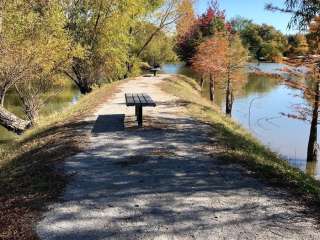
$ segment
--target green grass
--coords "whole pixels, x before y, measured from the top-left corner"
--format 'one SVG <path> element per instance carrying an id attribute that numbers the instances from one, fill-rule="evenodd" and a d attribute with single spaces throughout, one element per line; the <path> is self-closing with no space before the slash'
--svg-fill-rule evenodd
<path id="1" fill-rule="evenodd" d="M 292 167 L 283 159 L 264 146 L 247 131 L 221 112 L 219 108 L 206 99 L 201 96 L 199 87 L 195 80 L 179 75 L 168 79 L 163 86 L 163 90 L 175 95 L 185 102 L 187 102 L 187 111 L 191 116 L 209 124 L 212 126 L 212 133 L 217 140 L 217 146 L 215 146 L 217 150 L 215 154 L 222 163 L 238 163 L 244 166 L 258 177 L 273 185 L 285 188 L 297 196 L 302 200 L 306 201 L 310 204 L 314 204 L 319 205 L 320 201 L 320 182 L 302 172 L 298 169 Z"/>
<path id="2" fill-rule="evenodd" d="M 81 98 L 77 104 L 66 108 L 62 112 L 56 113 L 41 119 L 36 127 L 25 132 L 22 136 L 18 137 L 6 144 L 1 144 L 0 150 L 0 239 L 37 239 L 33 226 L 38 219 L 43 208 L 51 201 L 55 200 L 63 190 L 68 177 L 56 168 L 57 163 L 61 162 L 67 157 L 84 150 L 88 142 L 88 131 L 82 130 L 90 123 L 83 120 L 89 115 L 101 104 L 107 100 L 114 93 L 121 82 L 116 82 L 104 86 Z"/>

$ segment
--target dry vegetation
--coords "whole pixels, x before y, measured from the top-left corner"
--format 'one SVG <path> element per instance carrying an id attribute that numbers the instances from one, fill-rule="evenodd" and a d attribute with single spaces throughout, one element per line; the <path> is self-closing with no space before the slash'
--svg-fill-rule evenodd
<path id="1" fill-rule="evenodd" d="M 320 202 L 320 182 L 307 175 L 298 169 L 292 167 L 284 160 L 258 142 L 254 137 L 231 119 L 224 116 L 218 108 L 209 101 L 201 97 L 200 90 L 195 80 L 178 75 L 167 80 L 163 87 L 164 90 L 175 95 L 185 102 L 187 107 L 188 113 L 195 118 L 212 125 L 212 133 L 215 137 L 216 141 L 214 146 L 211 147 L 214 149 L 214 155 L 220 159 L 222 164 L 237 163 L 244 166 L 257 177 L 276 187 L 281 187 L 286 189 L 294 195 L 298 197 L 297 199 L 309 204 L 309 206 L 314 206 L 318 207 Z"/>
<path id="2" fill-rule="evenodd" d="M 35 222 L 39 219 L 41 211 L 50 202 L 56 199 L 63 190 L 68 177 L 57 167 L 65 158 L 85 149 L 87 145 L 89 132 L 84 129 L 92 124 L 83 120 L 90 114 L 102 103 L 106 101 L 116 90 L 120 82 L 107 85 L 81 98 L 77 104 L 66 109 L 62 112 L 54 114 L 45 119 L 35 128 L 27 132 L 17 140 L 7 145 L 1 145 L 0 156 L 0 240 L 12 240 L 21 239 L 25 240 L 37 238 L 33 228 Z"/>

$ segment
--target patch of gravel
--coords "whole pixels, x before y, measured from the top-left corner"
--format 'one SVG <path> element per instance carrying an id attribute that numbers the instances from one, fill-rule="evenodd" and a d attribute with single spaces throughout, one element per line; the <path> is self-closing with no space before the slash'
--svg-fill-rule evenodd
<path id="1" fill-rule="evenodd" d="M 222 165 L 210 157 L 209 147 L 202 146 L 208 146 L 213 139 L 208 136 L 209 126 L 182 114 L 183 110 L 175 97 L 161 91 L 159 85 L 167 75 L 160 75 L 160 78 L 141 77 L 124 84 L 119 92 L 87 121 L 95 120 L 100 116 L 118 114 L 125 114 L 125 129 L 121 131 L 118 127 L 113 131 L 109 128 L 104 132 L 92 133 L 90 150 L 76 155 L 66 160 L 64 167 L 66 174 L 74 174 L 65 191 L 60 203 L 50 205 L 43 219 L 36 227 L 39 237 L 44 240 L 121 239 L 176 239 L 320 239 L 320 234 L 316 220 L 306 215 L 302 206 L 288 200 L 287 194 L 269 187 L 251 177 L 238 165 Z M 155 108 L 144 108 L 145 127 L 141 129 L 135 128 L 134 108 L 127 108 L 124 103 L 125 92 L 147 92 L 159 105 Z M 100 121 L 96 126 L 103 126 Z"/>

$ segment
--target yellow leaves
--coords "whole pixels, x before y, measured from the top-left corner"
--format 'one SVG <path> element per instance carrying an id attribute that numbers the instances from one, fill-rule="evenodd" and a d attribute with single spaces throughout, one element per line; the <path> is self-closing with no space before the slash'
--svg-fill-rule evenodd
<path id="1" fill-rule="evenodd" d="M 55 84 L 54 82 L 59 71 L 63 69 L 70 64 L 73 56 L 77 55 L 81 56 L 83 52 L 82 48 L 77 45 L 73 46 L 71 38 L 64 28 L 66 20 L 60 4 L 55 0 L 46 1 L 45 5 L 40 9 L 36 9 L 33 2 L 21 1 L 18 0 L 8 3 L 3 11 L 3 28 L 1 48 L 7 53 L 5 61 L 0 61 L 0 72 L 4 74 L 0 80 L 12 78 L 12 83 L 19 84 L 20 89 L 28 89 L 29 92 L 23 91 L 26 96 L 30 96 L 34 99 L 36 95 L 43 94 L 48 91 Z"/>
<path id="2" fill-rule="evenodd" d="M 178 38 L 180 37 L 184 37 L 190 30 L 194 25 L 196 21 L 196 17 L 195 12 L 193 6 L 193 0 L 183 0 L 179 3 L 178 10 L 178 11 L 181 17 L 180 18 L 178 21 L 176 26 Z"/>

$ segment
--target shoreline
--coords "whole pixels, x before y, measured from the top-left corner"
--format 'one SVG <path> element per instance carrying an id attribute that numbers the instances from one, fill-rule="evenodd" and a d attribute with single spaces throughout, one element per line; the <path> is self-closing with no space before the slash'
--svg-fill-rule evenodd
<path id="1" fill-rule="evenodd" d="M 68 157 L 85 150 L 88 146 L 88 136 L 89 132 L 85 129 L 93 123 L 83 122 L 85 118 L 102 104 L 107 102 L 110 97 L 117 92 L 118 86 L 131 79 L 105 85 L 82 98 L 76 105 L 71 106 L 56 118 L 51 119 L 49 123 L 41 125 L 37 128 L 27 132 L 19 142 L 19 151 L 13 155 L 9 154 L 17 145 L 8 147 L 6 154 L 2 152 L 1 159 L 6 159 L 6 163 L 2 162 L 0 176 L 1 195 L 0 200 L 0 210 L 4 213 L 0 218 L 0 225 L 5 227 L 4 233 L 0 232 L 0 237 L 4 239 L 37 239 L 33 226 L 40 218 L 45 206 L 49 203 L 55 202 L 64 190 L 70 176 L 66 176 L 62 173 L 57 171 L 55 167 L 63 162 Z M 170 74 L 161 89 L 176 96 L 184 102 L 190 116 L 208 124 L 223 138 L 218 138 L 217 146 L 211 146 L 216 149 L 215 156 L 223 164 L 240 164 L 250 171 L 250 175 L 262 180 L 269 184 L 286 190 L 312 209 L 320 204 L 320 183 L 299 170 L 290 166 L 281 158 L 260 143 L 246 130 L 232 120 L 224 116 L 217 106 L 200 96 L 199 87 L 196 80 L 179 75 Z"/>
<path id="2" fill-rule="evenodd" d="M 163 86 L 164 90 L 176 95 L 187 103 L 189 114 L 194 117 L 202 120 L 214 125 L 221 124 L 219 128 L 227 138 L 220 139 L 222 146 L 222 152 L 220 152 L 220 158 L 222 162 L 237 163 L 242 165 L 251 171 L 257 177 L 265 181 L 274 186 L 277 186 L 285 189 L 309 206 L 318 208 L 320 201 L 320 181 L 308 175 L 299 169 L 289 165 L 289 163 L 257 140 L 250 132 L 242 127 L 233 120 L 225 116 L 220 109 L 209 101 L 200 96 L 197 84 L 195 80 L 181 75 L 176 75 L 176 80 Z M 197 98 L 191 97 L 196 94 Z M 176 82 L 183 82 L 183 84 L 179 84 Z"/>

